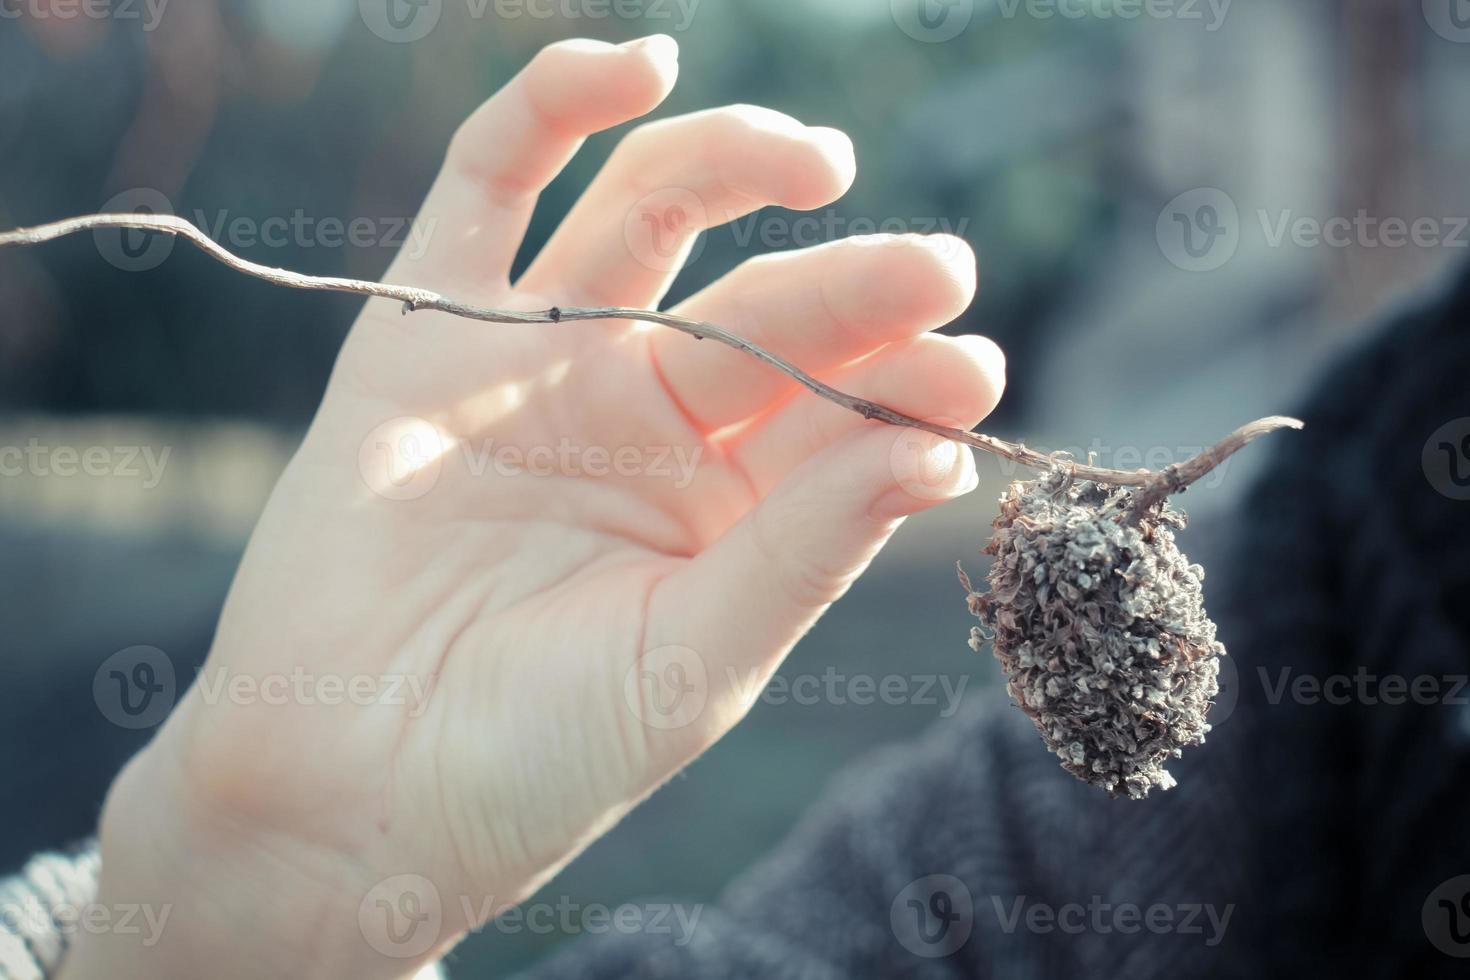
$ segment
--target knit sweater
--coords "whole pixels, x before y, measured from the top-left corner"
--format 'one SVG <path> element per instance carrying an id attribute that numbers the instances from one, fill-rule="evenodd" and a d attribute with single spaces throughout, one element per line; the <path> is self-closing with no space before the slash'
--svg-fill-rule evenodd
<path id="1" fill-rule="evenodd" d="M 663 930 L 588 938 L 531 973 L 540 980 L 642 977 L 687 980 L 852 980 L 856 978 L 1243 978 L 1345 975 L 1381 978 L 1464 976 L 1470 941 L 1470 870 L 1470 690 L 1460 687 L 1470 670 L 1470 504 L 1459 481 L 1470 469 L 1470 300 L 1470 275 L 1443 297 L 1398 317 L 1379 336 L 1334 364 L 1300 413 L 1306 431 L 1266 441 L 1267 474 L 1232 519 L 1226 546 L 1185 545 L 1212 571 L 1206 593 L 1230 655 L 1208 742 L 1171 765 L 1180 785 L 1142 801 L 1112 800 L 1063 773 L 1026 718 L 996 691 L 912 744 L 889 748 L 842 775 L 784 844 L 737 881 L 687 936 Z M 57 944 L 32 936 L 30 949 L 44 958 Z"/>

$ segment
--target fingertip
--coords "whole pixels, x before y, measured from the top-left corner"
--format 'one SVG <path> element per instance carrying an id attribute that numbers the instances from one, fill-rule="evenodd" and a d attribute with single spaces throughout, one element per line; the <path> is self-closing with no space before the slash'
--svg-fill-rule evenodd
<path id="1" fill-rule="evenodd" d="M 856 236 L 842 240 L 833 247 L 851 249 L 852 261 L 833 262 L 830 281 L 823 284 L 828 304 L 847 322 L 862 325 L 880 339 L 904 335 L 916 327 L 929 331 L 954 320 L 970 306 L 975 294 L 975 255 L 963 240 L 947 235 L 879 235 Z"/>
<path id="2" fill-rule="evenodd" d="M 834 182 L 841 187 L 842 193 L 850 188 L 856 177 L 856 162 L 855 147 L 850 137 L 843 131 L 830 127 L 819 126 L 809 128 L 809 133 L 813 136 L 832 170 Z"/>
<path id="3" fill-rule="evenodd" d="M 881 522 L 898 520 L 971 493 L 979 484 L 978 471 L 970 448 L 947 438 L 921 430 L 896 428 L 877 442 L 886 445 L 888 470 L 875 481 L 875 494 L 868 510 L 869 518 Z M 953 425 L 953 419 L 932 419 L 939 424 Z"/>
<path id="4" fill-rule="evenodd" d="M 679 55 L 679 44 L 673 36 L 661 32 L 637 38 L 619 45 L 622 50 L 640 53 L 658 62 L 677 64 Z"/>
<path id="5" fill-rule="evenodd" d="M 620 45 L 621 50 L 638 61 L 645 70 L 647 89 L 645 100 L 649 102 L 649 110 L 664 100 L 674 87 L 679 71 L 679 45 L 675 38 L 666 34 L 653 34 Z"/>
<path id="6" fill-rule="evenodd" d="M 969 429 L 988 415 L 998 403 L 1004 387 L 1004 357 L 992 340 L 976 335 L 951 336 L 928 332 L 893 346 L 875 357 L 872 370 L 879 372 L 880 394 L 876 399 L 917 417 L 932 419 L 943 416 L 951 427 Z"/>
<path id="7" fill-rule="evenodd" d="M 974 379 L 975 403 L 971 410 L 976 413 L 974 425 L 991 413 L 998 404 L 1004 392 L 1006 384 L 1006 359 L 1003 350 L 991 339 L 981 335 L 967 334 L 949 338 L 970 364 Z"/>
<path id="8" fill-rule="evenodd" d="M 802 168 L 805 179 L 795 181 L 785 206 L 795 210 L 813 210 L 830 204 L 845 194 L 855 181 L 856 171 L 855 148 L 850 138 L 842 131 L 828 127 L 805 127 L 801 144 L 805 157 Z"/>
<path id="9" fill-rule="evenodd" d="M 968 242 L 952 234 L 917 235 L 919 244 L 931 257 L 933 275 L 930 288 L 945 300 L 949 311 L 947 319 L 952 319 L 964 312 L 974 300 L 978 286 L 978 264 L 976 254 Z"/>
<path id="10" fill-rule="evenodd" d="M 533 60 L 526 77 L 528 98 L 540 116 L 558 128 L 574 134 L 586 134 L 609 128 L 653 110 L 668 96 L 678 76 L 678 44 L 668 35 L 653 35 L 620 45 L 586 39 L 568 39 L 548 46 Z"/>

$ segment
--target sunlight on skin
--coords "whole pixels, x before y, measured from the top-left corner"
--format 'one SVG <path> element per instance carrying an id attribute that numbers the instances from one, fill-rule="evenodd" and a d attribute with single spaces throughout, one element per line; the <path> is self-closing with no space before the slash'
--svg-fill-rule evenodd
<path id="1" fill-rule="evenodd" d="M 490 430 L 494 425 L 521 410 L 527 405 L 533 390 L 533 383 L 529 381 L 506 381 L 466 397 L 456 404 L 452 413 L 456 431 L 469 434 Z M 547 388 L 560 387 L 570 368 L 571 360 L 564 359 L 558 364 L 549 367 L 545 375 L 535 383 Z"/>
<path id="2" fill-rule="evenodd" d="M 363 444 L 360 468 L 369 490 L 380 498 L 395 499 L 411 493 L 416 483 L 421 485 L 432 467 L 435 480 L 443 457 L 451 451 L 457 440 L 433 424 L 421 418 L 398 418 L 381 425 Z"/>

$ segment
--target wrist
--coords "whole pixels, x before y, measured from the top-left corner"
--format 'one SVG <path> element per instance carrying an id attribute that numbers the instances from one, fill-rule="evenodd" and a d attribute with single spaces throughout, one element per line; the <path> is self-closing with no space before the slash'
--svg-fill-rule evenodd
<path id="1" fill-rule="evenodd" d="M 78 930 L 62 970 L 62 980 L 192 978 L 206 975 L 219 980 L 294 977 L 409 978 L 437 959 L 443 947 L 412 957 L 388 956 L 373 948 L 358 925 L 358 897 L 371 886 L 354 881 L 341 862 L 285 838 L 270 840 L 222 819 L 195 793 L 171 754 L 166 731 L 126 766 L 110 790 L 100 826 L 101 869 L 94 909 L 102 928 Z"/>

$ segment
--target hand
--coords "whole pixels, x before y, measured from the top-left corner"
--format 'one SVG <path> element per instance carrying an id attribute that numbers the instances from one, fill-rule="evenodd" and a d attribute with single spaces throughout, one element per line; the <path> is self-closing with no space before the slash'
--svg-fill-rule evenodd
<path id="1" fill-rule="evenodd" d="M 404 976 L 432 960 L 467 930 L 526 896 L 648 793 L 730 729 L 799 637 L 865 568 L 905 516 L 974 488 L 971 453 L 922 434 L 870 422 L 818 399 L 751 357 L 667 330 L 616 321 L 505 327 L 371 301 L 345 344 L 318 416 L 275 491 L 246 552 L 203 673 L 156 738 L 114 785 L 103 821 L 103 900 L 172 906 L 162 940 L 148 950 L 122 936 L 81 937 L 67 976 Z M 841 196 L 855 176 L 846 136 L 755 107 L 729 107 L 644 125 L 627 137 L 525 275 L 512 286 L 507 273 L 538 195 L 590 134 L 649 112 L 667 96 L 677 72 L 676 44 L 661 35 L 618 47 L 583 40 L 550 46 L 460 128 L 419 220 L 432 233 L 425 253 L 401 255 L 387 277 L 481 305 L 520 309 L 581 305 L 656 306 L 700 230 L 767 206 L 819 209 Z M 677 309 L 734 329 L 846 390 L 915 415 L 971 427 L 992 409 L 1003 387 L 1003 357 L 988 340 L 928 333 L 961 313 L 974 294 L 974 256 L 955 238 L 907 236 L 845 241 L 751 260 Z M 409 939 L 373 935 L 372 915 L 428 884 L 441 905 L 430 932 Z"/>

